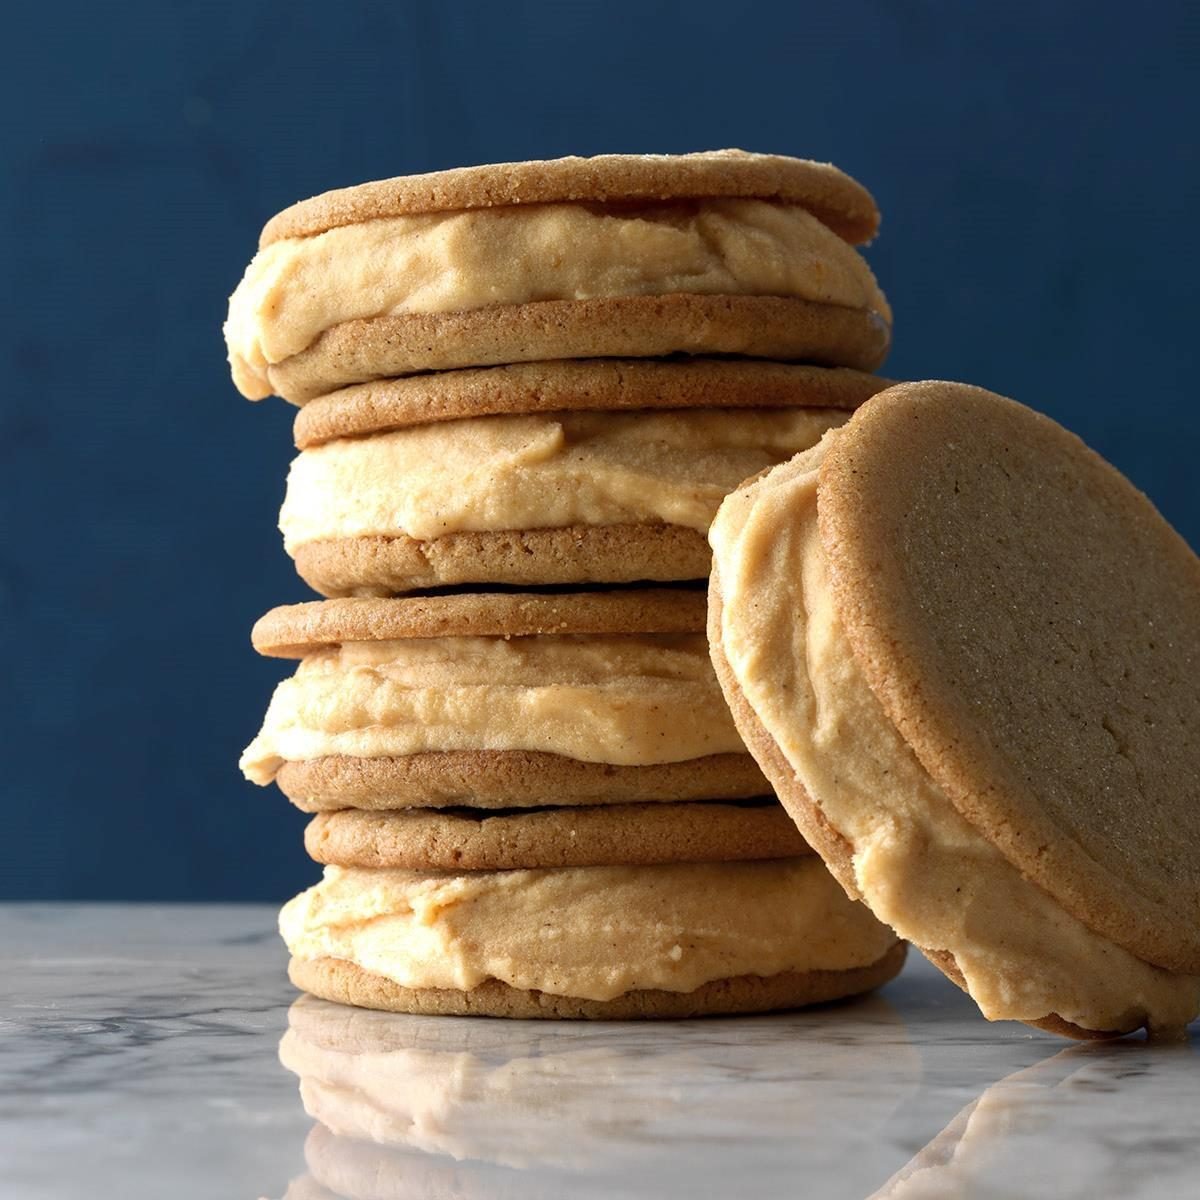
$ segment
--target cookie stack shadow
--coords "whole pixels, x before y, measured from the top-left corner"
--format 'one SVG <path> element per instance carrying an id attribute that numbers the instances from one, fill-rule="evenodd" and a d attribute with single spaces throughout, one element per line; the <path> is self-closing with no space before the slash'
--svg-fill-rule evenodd
<path id="1" fill-rule="evenodd" d="M 327 599 L 272 610 L 253 629 L 258 651 L 300 663 L 279 687 L 241 766 L 250 780 L 275 783 L 311 818 L 305 846 L 326 874 L 280 915 L 295 984 L 322 998 L 397 1011 L 529 1017 L 671 1017 L 792 1007 L 864 991 L 893 977 L 905 953 L 894 934 L 846 896 L 799 835 L 740 739 L 713 672 L 705 633 L 708 526 L 722 498 L 744 480 L 810 448 L 887 382 L 874 375 L 890 343 L 890 310 L 854 244 L 873 237 L 879 218 L 869 194 L 832 166 L 725 151 L 677 157 L 613 156 L 475 168 L 364 185 L 302 202 L 273 219 L 231 303 L 226 332 L 236 383 L 252 399 L 274 392 L 301 406 L 281 528 L 301 576 Z"/>

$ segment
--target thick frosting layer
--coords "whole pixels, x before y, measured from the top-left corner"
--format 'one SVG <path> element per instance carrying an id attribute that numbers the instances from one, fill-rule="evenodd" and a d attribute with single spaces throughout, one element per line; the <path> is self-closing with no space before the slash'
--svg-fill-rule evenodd
<path id="1" fill-rule="evenodd" d="M 852 847 L 856 889 L 876 915 L 918 946 L 952 952 L 972 994 L 986 1017 L 1037 1020 L 1054 1013 L 1084 1028 L 1098 1030 L 1179 1029 L 1198 1013 L 1200 981 L 1154 968 L 1090 930 L 1030 882 L 955 810 L 889 721 L 856 665 L 834 608 L 817 522 L 817 470 L 835 431 L 823 443 L 726 500 L 710 532 L 723 601 L 721 644 L 737 683 L 815 805 Z"/>
<path id="2" fill-rule="evenodd" d="M 230 300 L 225 332 L 234 382 L 252 400 L 271 394 L 266 368 L 304 350 L 326 329 L 349 320 L 405 313 L 439 313 L 548 300 L 583 299 L 675 293 L 783 296 L 872 310 L 891 320 L 890 309 L 862 256 L 803 208 L 754 200 L 708 201 L 611 208 L 586 204 L 540 204 L 378 219 L 332 229 L 314 236 L 280 240 L 258 251 Z"/>
<path id="3" fill-rule="evenodd" d="M 280 524 L 288 551 L 307 542 L 344 537 L 405 535 L 424 540 L 459 531 L 492 531 L 660 521 L 706 531 L 724 495 L 743 480 L 815 444 L 825 430 L 846 420 L 847 413 L 825 409 L 706 410 L 639 412 L 566 412 L 547 415 L 489 416 L 426 425 L 362 438 L 336 440 L 301 453 L 292 464 Z"/>
<path id="4" fill-rule="evenodd" d="M 770 976 L 783 971 L 840 970 L 869 965 L 883 956 L 896 940 L 862 905 L 849 901 L 818 860 L 812 857 L 759 863 L 600 867 L 451 874 L 327 867 L 323 881 L 289 902 L 280 913 L 280 930 L 291 954 L 302 959 L 335 957 L 412 988 L 471 989 L 491 977 L 517 988 L 606 1001 L 636 988 L 688 992 L 712 980 L 747 974 Z"/>
<path id="5" fill-rule="evenodd" d="M 244 752 L 240 766 L 248 779 L 268 784 L 283 763 L 336 755 L 379 757 L 448 750 L 527 750 L 553 753 L 584 761 L 628 765 L 676 762 L 712 754 L 745 752 L 710 665 L 703 634 L 606 636 L 466 637 L 351 643 L 307 655 L 292 678 L 277 686 L 260 733 Z"/>

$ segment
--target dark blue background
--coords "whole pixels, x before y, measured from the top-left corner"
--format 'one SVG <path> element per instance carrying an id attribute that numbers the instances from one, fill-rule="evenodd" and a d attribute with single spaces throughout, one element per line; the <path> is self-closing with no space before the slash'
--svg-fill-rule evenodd
<path id="1" fill-rule="evenodd" d="M 733 146 L 835 160 L 874 190 L 886 217 L 870 259 L 898 313 L 891 375 L 966 379 L 1017 397 L 1058 417 L 1130 474 L 1195 545 L 1200 541 L 1197 399 L 1197 9 L 1189 3 L 940 4 L 884 0 L 812 4 L 492 3 L 485 4 L 247 3 L 181 5 L 23 4 L 7 14 L 3 141 L 5 386 L 0 394 L 0 626 L 3 638 L 3 898 L 282 898 L 315 877 L 299 843 L 303 820 L 276 792 L 245 785 L 234 768 L 282 666 L 255 658 L 246 641 L 251 620 L 271 605 L 305 597 L 274 531 L 290 449 L 290 408 L 276 399 L 252 407 L 229 384 L 220 332 L 225 306 L 266 218 L 298 197 L 366 179 L 467 163 L 619 150 L 674 151 Z"/>

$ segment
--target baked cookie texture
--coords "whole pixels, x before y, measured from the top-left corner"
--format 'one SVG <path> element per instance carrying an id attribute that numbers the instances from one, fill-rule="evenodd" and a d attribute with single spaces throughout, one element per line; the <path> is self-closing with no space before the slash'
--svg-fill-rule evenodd
<path id="1" fill-rule="evenodd" d="M 679 762 L 633 765 L 585 762 L 550 753 L 516 750 L 422 752 L 395 757 L 325 756 L 314 760 L 284 761 L 273 780 L 298 809 L 312 813 L 350 808 L 369 810 L 460 807 L 482 810 L 551 806 L 588 806 L 612 803 L 754 798 L 770 794 L 770 786 L 753 757 L 744 751 L 709 755 Z"/>
<path id="2" fill-rule="evenodd" d="M 287 238 L 309 236 L 340 226 L 391 216 L 553 202 L 631 203 L 702 197 L 751 198 L 801 204 L 852 245 L 868 241 L 878 232 L 880 216 L 872 196 L 863 186 L 832 164 L 738 150 L 719 150 L 676 155 L 600 155 L 467 167 L 400 177 L 330 191 L 291 206 L 266 223 L 259 246 Z"/>
<path id="3" fill-rule="evenodd" d="M 369 808 L 389 807 L 401 799 L 421 807 L 452 803 L 482 807 L 731 798 L 766 794 L 765 784 L 740 742 L 712 671 L 703 634 L 704 596 L 692 590 L 647 590 L 577 594 L 469 594 L 378 600 L 327 601 L 276 609 L 256 625 L 252 640 L 266 653 L 302 656 L 296 675 L 276 689 L 261 732 L 242 757 L 246 777 L 264 784 L 287 771 L 286 790 L 308 809 L 336 807 L 350 800 Z M 565 785 L 566 799 L 554 795 L 555 785 Z"/>
<path id="4" fill-rule="evenodd" d="M 386 379 L 350 386 L 310 401 L 295 414 L 294 439 L 297 449 L 308 449 L 337 438 L 354 437 L 469 417 L 580 411 L 611 412 L 710 409 L 810 408 L 851 411 L 892 382 L 879 376 L 845 368 L 826 368 L 802 364 L 715 358 L 686 359 L 592 359 L 531 362 Z"/>
<path id="5" fill-rule="evenodd" d="M 713 660 L 740 731 L 807 839 L 844 885 L 972 994 L 987 1016 L 1016 1018 L 1075 1037 L 1180 1029 L 1196 1014 L 1200 988 L 1192 958 L 1196 926 L 1196 746 L 1182 732 L 1200 709 L 1200 563 L 1139 492 L 1070 434 L 1018 404 L 961 384 L 915 384 L 884 391 L 816 449 L 744 486 L 726 501 L 710 534 L 716 556 L 709 604 Z"/>
<path id="6" fill-rule="evenodd" d="M 340 866 L 462 871 L 660 864 L 674 862 L 751 861 L 801 856 L 811 851 L 781 806 L 771 798 L 748 804 L 710 802 L 611 804 L 599 806 L 559 806 L 491 812 L 465 808 L 376 811 L 345 810 L 318 814 L 306 828 L 305 847 L 315 862 Z"/>
<path id="7" fill-rule="evenodd" d="M 1200 739 L 1191 736 L 1200 713 L 1200 561 L 1143 494 L 1083 443 L 1047 418 L 971 387 L 902 386 L 834 446 L 822 475 L 821 527 L 838 609 L 856 659 L 888 716 L 953 804 L 1029 878 L 1079 918 L 1128 950 L 1170 970 L 1200 973 Z M 937 496 L 955 497 L 935 521 L 928 518 Z M 962 555 L 960 570 L 945 569 L 955 551 Z"/>
<path id="8" fill-rule="evenodd" d="M 254 648 L 262 655 L 298 659 L 316 651 L 350 642 L 455 637 L 521 637 L 547 635 L 683 634 L 704 632 L 707 610 L 705 592 L 697 588 L 578 591 L 574 592 L 472 592 L 407 597 L 384 600 L 358 599 L 325 600 L 276 607 L 257 621 L 250 636 Z"/>
<path id="9" fill-rule="evenodd" d="M 235 383 L 251 399 L 276 392 L 299 405 L 349 384 L 416 373 L 550 359 L 723 354 L 873 369 L 881 364 L 890 343 L 891 309 L 854 245 L 874 234 L 879 216 L 866 189 L 828 165 L 737 152 L 675 157 L 613 156 L 494 166 L 362 185 L 304 202 L 269 222 L 258 253 L 232 297 L 225 331 Z"/>
<path id="10" fill-rule="evenodd" d="M 876 311 L 785 296 L 671 294 L 534 301 L 444 314 L 407 313 L 346 320 L 332 326 L 304 348 L 264 369 L 268 383 L 244 382 L 239 386 L 270 394 L 265 388 L 298 405 L 356 383 L 392 376 L 561 358 L 703 356 L 714 354 L 821 364 L 873 371 L 884 363 L 891 344 L 891 321 Z"/>
<path id="11" fill-rule="evenodd" d="M 522 588 L 664 583 L 701 580 L 708 574 L 712 554 L 703 533 L 681 526 L 641 522 L 599 526 L 575 525 L 551 529 L 453 533 L 423 542 L 405 535 L 356 537 L 309 542 L 296 546 L 293 556 L 298 574 L 315 592 L 331 597 L 384 597 L 437 588 L 491 586 Z"/>

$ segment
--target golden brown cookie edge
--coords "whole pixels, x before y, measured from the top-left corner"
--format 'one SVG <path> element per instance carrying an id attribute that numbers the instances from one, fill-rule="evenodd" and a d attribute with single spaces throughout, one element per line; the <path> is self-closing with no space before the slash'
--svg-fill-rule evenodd
<path id="1" fill-rule="evenodd" d="M 436 588 L 490 585 L 523 588 L 700 582 L 708 575 L 712 552 L 703 533 L 687 527 L 660 523 L 629 523 L 625 524 L 475 532 L 461 531 L 422 541 L 405 535 L 352 537 L 309 542 L 296 547 L 292 555 L 299 575 L 313 590 L 328 597 L 387 597 Z"/>
<path id="2" fill-rule="evenodd" d="M 638 588 L 634 589 L 567 592 L 475 592 L 383 598 L 367 597 L 337 598 L 280 606 L 269 611 L 255 623 L 250 637 L 256 651 L 267 656 L 297 658 L 322 648 L 345 643 L 420 638 L 459 637 L 513 637 L 559 635 L 671 635 L 703 632 L 705 597 L 699 589 Z"/>
<path id="3" fill-rule="evenodd" d="M 547 808 L 491 815 L 485 810 L 447 812 L 429 808 L 376 811 L 347 809 L 315 815 L 305 830 L 305 847 L 310 857 L 324 865 L 415 870 L 482 871 L 603 866 L 646 866 L 673 863 L 732 862 L 793 858 L 812 853 L 783 809 L 776 803 L 743 806 L 714 802 L 653 802 Z"/>
<path id="4" fill-rule="evenodd" d="M 409 313 L 358 319 L 337 324 L 321 333 L 306 349 L 266 368 L 274 392 L 297 405 L 353 384 L 426 372 L 561 359 L 726 355 L 873 371 L 883 363 L 891 344 L 890 323 L 876 311 L 786 297 L 672 293 L 660 295 L 541 301 L 444 313 Z"/>
<path id="5" fill-rule="evenodd" d="M 436 372 L 351 385 L 307 402 L 296 415 L 293 429 L 296 448 L 305 450 L 332 440 L 480 416 L 583 411 L 612 411 L 768 408 L 829 408 L 839 414 L 853 410 L 893 381 L 854 369 L 757 360 L 699 358 L 685 361 L 649 359 L 592 359 L 518 363 Z"/>
<path id="6" fill-rule="evenodd" d="M 285 238 L 311 236 L 331 228 L 384 217 L 534 203 L 575 202 L 594 203 L 658 202 L 726 197 L 760 199 L 803 206 L 853 245 L 869 241 L 878 231 L 880 216 L 874 200 L 865 187 L 834 165 L 789 157 L 725 150 L 679 155 L 606 155 L 471 166 L 368 182 L 334 190 L 292 204 L 267 222 L 260 237 L 260 247 Z"/>
<path id="7" fill-rule="evenodd" d="M 375 811 L 411 807 L 433 808 L 463 806 L 481 809 L 642 802 L 682 802 L 694 800 L 748 799 L 771 795 L 770 786 L 750 753 L 727 753 L 670 763 L 630 766 L 585 762 L 546 752 L 519 750 L 436 751 L 390 758 L 331 757 L 284 763 L 275 782 L 296 807 L 307 812 L 333 811 L 349 807 Z"/>

